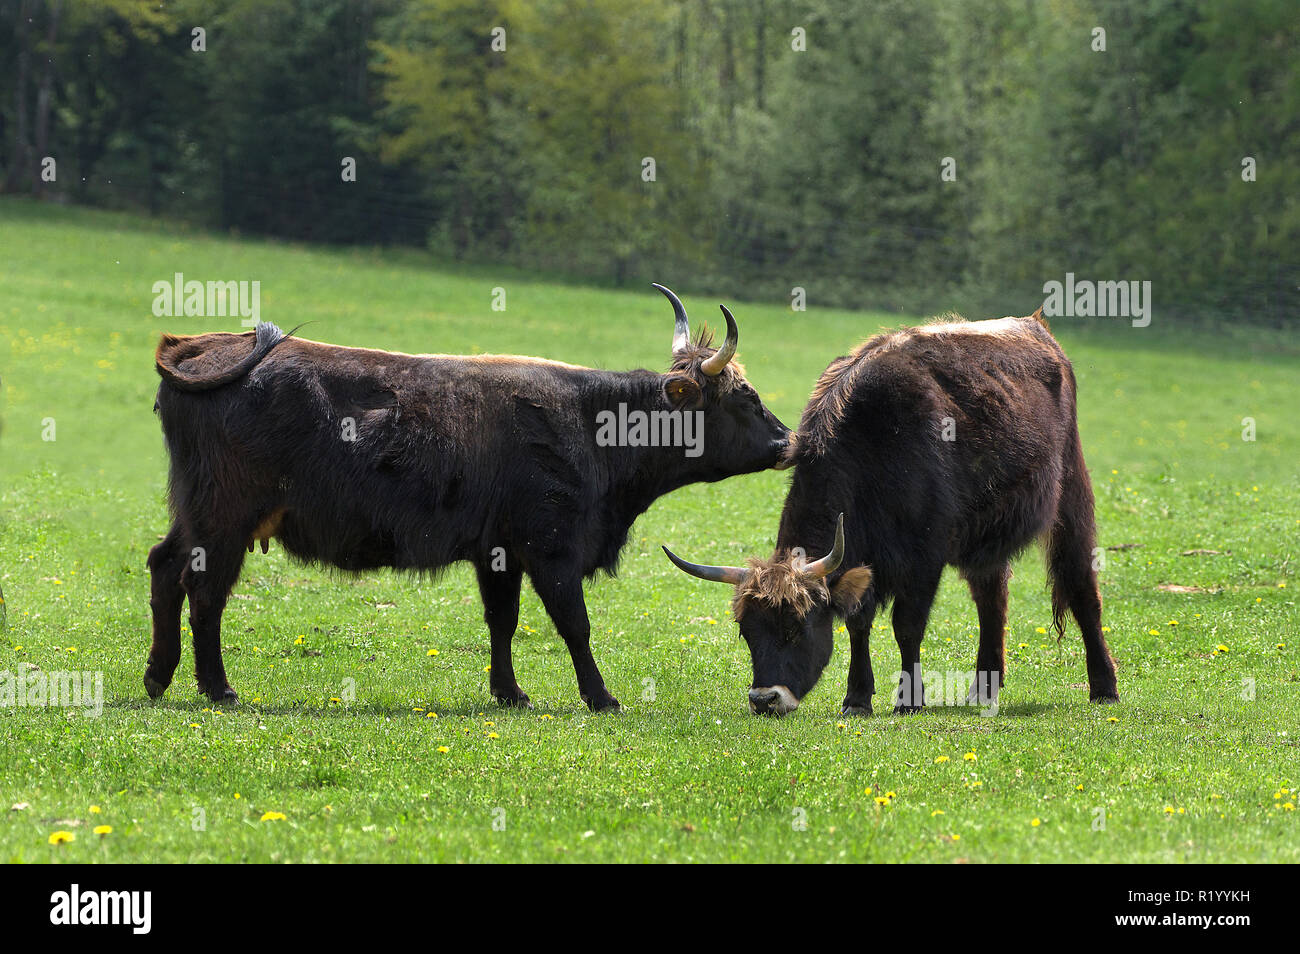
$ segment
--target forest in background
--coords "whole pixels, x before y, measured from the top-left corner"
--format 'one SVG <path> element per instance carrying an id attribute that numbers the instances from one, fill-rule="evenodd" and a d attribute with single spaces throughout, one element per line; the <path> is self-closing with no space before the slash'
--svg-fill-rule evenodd
<path id="1" fill-rule="evenodd" d="M 0 190 L 58 201 L 137 210 L 210 228 L 313 242 L 427 247 L 439 260 L 505 264 L 616 284 L 654 280 L 751 299 L 785 299 L 805 288 L 808 303 L 928 313 L 955 307 L 974 317 L 1028 311 L 1053 279 L 1150 280 L 1156 321 L 1196 318 L 1294 324 L 1300 302 L 1300 7 L 1291 0 L 1094 0 L 571 0 L 0 0 Z"/>

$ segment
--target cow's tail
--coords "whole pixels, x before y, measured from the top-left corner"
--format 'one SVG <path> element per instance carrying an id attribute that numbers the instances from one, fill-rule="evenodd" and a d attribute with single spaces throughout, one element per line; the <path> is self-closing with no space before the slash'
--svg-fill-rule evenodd
<path id="1" fill-rule="evenodd" d="M 1067 611 L 1072 611 L 1077 618 L 1082 610 L 1089 616 L 1100 613 L 1100 600 L 1095 565 L 1096 532 L 1093 494 L 1075 428 L 1064 454 L 1061 490 L 1056 517 L 1048 538 L 1047 567 L 1051 585 L 1053 621 L 1059 640 L 1064 632 Z"/>
<path id="2" fill-rule="evenodd" d="M 204 353 L 206 345 L 202 336 L 182 337 L 166 334 L 162 336 L 156 354 L 156 368 L 163 380 L 179 390 L 191 392 L 211 390 L 241 379 L 262 361 L 271 350 L 294 333 L 285 334 L 273 323 L 261 322 L 256 326 L 254 346 L 251 352 L 229 368 L 206 371 L 186 371 L 181 369 L 180 364 Z"/>
<path id="3" fill-rule="evenodd" d="M 1064 453 L 1062 484 L 1056 519 L 1049 534 L 1047 552 L 1047 566 L 1051 582 L 1053 621 L 1059 641 L 1063 634 L 1067 611 L 1073 615 L 1083 637 L 1091 700 L 1095 702 L 1117 702 L 1118 698 L 1115 665 L 1101 627 L 1102 603 L 1097 575 L 1101 563 L 1096 545 L 1096 530 L 1093 492 L 1083 456 L 1076 423 L 1072 422 L 1072 434 Z M 1074 383 L 1071 373 L 1070 382 L 1072 392 Z"/>

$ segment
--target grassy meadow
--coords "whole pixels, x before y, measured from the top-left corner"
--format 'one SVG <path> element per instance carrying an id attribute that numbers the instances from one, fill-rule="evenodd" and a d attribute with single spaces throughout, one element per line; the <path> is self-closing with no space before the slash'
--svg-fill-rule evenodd
<path id="1" fill-rule="evenodd" d="M 881 694 L 871 719 L 840 718 L 848 650 L 844 644 L 798 712 L 778 721 L 748 714 L 749 655 L 727 613 L 730 590 L 686 578 L 661 556 L 661 542 L 694 561 L 734 563 L 771 550 L 787 476 L 772 472 L 686 488 L 658 501 L 634 526 L 619 577 L 588 584 L 593 652 L 624 714 L 592 716 L 581 703 L 566 648 L 527 586 L 514 664 L 535 711 L 498 710 L 488 693 L 488 637 L 471 569 L 458 565 L 435 583 L 385 572 L 354 578 L 289 562 L 278 546 L 249 556 L 223 622 L 225 664 L 240 704 L 216 709 L 194 691 L 190 646 L 165 697 L 150 702 L 140 682 L 150 641 L 146 553 L 166 529 L 164 448 L 151 405 L 158 381 L 151 358 L 160 332 L 239 330 L 237 319 L 154 317 L 152 283 L 172 277 L 261 281 L 261 317 L 320 341 L 412 352 L 520 352 L 603 368 L 667 367 L 672 311 L 654 290 L 577 287 L 536 275 L 442 265 L 411 252 L 311 248 L 198 233 L 126 216 L 11 201 L 0 203 L 0 583 L 5 597 L 0 672 L 102 671 L 103 715 L 50 707 L 0 707 L 0 859 L 8 861 L 665 861 L 1160 862 L 1300 861 L 1300 676 L 1296 568 L 1300 537 L 1300 345 L 1261 329 L 1181 330 L 1155 297 L 1153 325 L 1059 319 L 1053 325 L 1079 377 L 1081 430 L 1098 500 L 1105 624 L 1119 671 L 1121 705 L 1090 706 L 1078 629 L 1055 642 L 1039 552 L 1024 554 L 1012 583 L 1007 682 L 996 717 L 957 707 L 897 718 Z M 749 379 L 790 427 L 824 365 L 878 329 L 921 319 L 815 308 L 805 312 L 732 300 Z M 941 671 L 973 669 L 977 619 L 963 583 L 949 570 L 927 633 L 922 664 Z M 877 617 L 871 652 L 879 685 L 899 666 L 887 613 Z M 665 275 L 698 322 L 716 318 L 718 296 L 703 297 L 687 275 Z M 493 287 L 506 289 L 506 312 L 491 310 Z M 1007 301 L 1004 313 L 1028 314 L 1036 302 Z"/>

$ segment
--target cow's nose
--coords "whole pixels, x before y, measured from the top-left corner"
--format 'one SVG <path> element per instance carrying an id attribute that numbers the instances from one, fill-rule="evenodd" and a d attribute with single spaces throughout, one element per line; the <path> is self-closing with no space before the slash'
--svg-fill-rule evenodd
<path id="1" fill-rule="evenodd" d="M 772 704 L 778 697 L 778 693 L 772 688 L 755 688 L 749 690 L 748 694 L 751 710 L 758 715 L 768 712 Z"/>

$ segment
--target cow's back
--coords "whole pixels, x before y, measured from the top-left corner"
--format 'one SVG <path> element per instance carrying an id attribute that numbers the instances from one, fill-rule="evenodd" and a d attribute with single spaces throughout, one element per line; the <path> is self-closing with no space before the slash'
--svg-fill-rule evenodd
<path id="1" fill-rule="evenodd" d="M 849 507 L 862 514 L 873 540 L 875 568 L 882 588 L 897 582 L 922 551 L 941 553 L 944 562 L 971 568 L 996 564 L 1027 545 L 1050 524 L 1058 497 L 1063 457 L 1076 437 L 1074 379 L 1067 359 L 1046 328 L 1030 317 L 981 322 L 943 322 L 876 336 L 852 353 L 832 363 L 817 384 L 799 429 L 800 469 L 807 479 L 840 485 Z"/>

